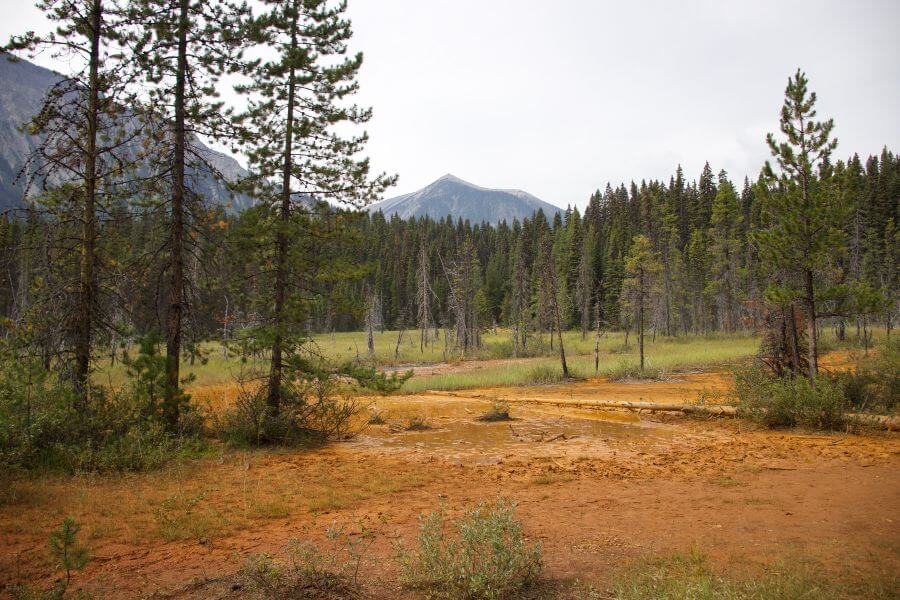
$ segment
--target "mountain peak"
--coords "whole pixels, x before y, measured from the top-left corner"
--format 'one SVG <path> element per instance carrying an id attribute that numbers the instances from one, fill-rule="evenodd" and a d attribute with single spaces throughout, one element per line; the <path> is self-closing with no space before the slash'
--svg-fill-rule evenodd
<path id="1" fill-rule="evenodd" d="M 461 184 L 465 185 L 472 186 L 470 183 L 450 173 L 448 173 L 435 180 L 431 185 L 436 183 L 445 182 Z"/>
<path id="2" fill-rule="evenodd" d="M 381 211 L 386 217 L 397 215 L 402 219 L 427 217 L 437 220 L 450 216 L 455 219 L 461 219 L 476 223 L 484 222 L 494 224 L 504 221 L 510 222 L 532 217 L 540 208 L 548 217 L 563 210 L 521 190 L 489 189 L 463 180 L 453 174 L 447 173 L 422 189 L 371 205 L 367 208 L 372 213 Z"/>

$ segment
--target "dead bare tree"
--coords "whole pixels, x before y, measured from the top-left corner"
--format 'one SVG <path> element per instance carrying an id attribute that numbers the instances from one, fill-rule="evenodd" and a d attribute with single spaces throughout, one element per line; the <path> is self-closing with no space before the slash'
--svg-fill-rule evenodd
<path id="1" fill-rule="evenodd" d="M 460 247 L 456 258 L 449 268 L 442 262 L 449 287 L 448 307 L 454 317 L 457 348 L 463 356 L 469 350 L 480 346 L 480 328 L 479 317 L 484 300 L 480 287 L 480 267 L 474 245 L 468 237 Z"/>
<path id="2" fill-rule="evenodd" d="M 374 334 L 375 329 L 382 327 L 383 322 L 381 294 L 373 287 L 369 287 L 366 294 L 366 303 L 365 324 L 367 335 L 368 352 L 371 357 L 375 354 Z"/>
<path id="3" fill-rule="evenodd" d="M 430 284 L 430 265 L 426 246 L 423 239 L 420 249 L 417 274 L 416 278 L 417 284 L 417 324 L 420 330 L 420 353 L 424 353 L 424 349 L 428 340 L 429 327 L 431 322 L 431 313 L 430 300 L 433 293 Z"/>
<path id="4" fill-rule="evenodd" d="M 560 305 L 560 299 L 559 280 L 556 268 L 551 256 L 549 247 L 547 250 L 547 256 L 549 260 L 544 261 L 544 277 L 547 281 L 549 293 L 549 297 L 557 334 L 562 373 L 563 378 L 570 378 L 566 357 L 562 333 L 562 323 Z M 552 338 L 552 329 L 551 331 L 551 340 Z"/>

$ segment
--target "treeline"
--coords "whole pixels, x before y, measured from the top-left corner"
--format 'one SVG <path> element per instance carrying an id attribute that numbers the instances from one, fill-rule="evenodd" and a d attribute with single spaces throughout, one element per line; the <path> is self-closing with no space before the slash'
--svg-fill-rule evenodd
<path id="1" fill-rule="evenodd" d="M 668 182 L 654 180 L 593 192 L 584 213 L 573 207 L 549 218 L 539 211 L 533 218 L 494 226 L 452 220 L 384 218 L 379 212 L 361 221 L 364 257 L 373 265 L 372 280 L 380 295 L 384 322 L 392 329 L 419 325 L 420 272 L 426 272 L 432 296 L 430 323 L 453 323 L 447 269 L 471 240 L 477 260 L 481 326 L 521 324 L 534 332 L 546 331 L 550 320 L 542 317 L 540 290 L 546 260 L 550 260 L 559 274 L 564 329 L 594 330 L 599 315 L 602 327 L 627 328 L 633 318 L 623 310 L 622 295 L 626 257 L 636 235 L 646 235 L 659 259 L 660 272 L 653 289 L 649 323 L 661 334 L 676 335 L 761 327 L 766 310 L 764 294 L 768 281 L 753 233 L 768 227 L 760 195 L 769 194 L 765 178 L 736 185 L 723 170 L 716 175 L 707 163 L 698 180 L 687 181 L 680 166 Z M 827 178 L 838 201 L 850 209 L 842 228 L 846 235 L 846 250 L 836 255 L 834 264 L 821 266 L 838 282 L 860 281 L 893 294 L 897 288 L 897 202 L 900 197 L 900 159 L 888 150 L 862 161 L 857 155 L 828 167 Z M 362 322 L 350 319 L 334 323 L 339 328 L 360 328 Z M 874 317 L 889 325 L 890 310 Z M 843 322 L 856 326 L 856 315 L 846 314 Z M 423 248 L 427 259 L 424 268 L 421 263 Z"/>
<path id="2" fill-rule="evenodd" d="M 541 285 L 549 263 L 558 274 L 562 327 L 566 329 L 627 328 L 634 323 L 623 296 L 625 260 L 636 235 L 647 236 L 660 264 L 647 309 L 647 324 L 660 334 L 672 336 L 762 327 L 765 319 L 767 278 L 753 234 L 767 226 L 760 196 L 769 193 L 765 178 L 736 186 L 722 170 L 715 176 L 708 163 L 697 180 L 688 181 L 679 167 L 667 183 L 655 180 L 593 192 L 584 213 L 573 207 L 548 219 L 541 211 L 520 223 L 472 224 L 467 221 L 387 218 L 380 213 L 351 213 L 309 204 L 306 212 L 343 229 L 339 244 L 325 245 L 323 236 L 297 235 L 290 240 L 297 254 L 322 264 L 308 273 L 309 296 L 300 326 L 306 334 L 364 329 L 373 315 L 376 328 L 453 328 L 456 320 L 451 289 L 461 259 L 470 259 L 474 328 L 519 326 L 526 348 L 529 335 L 547 335 L 554 326 Z M 210 208 L 189 270 L 191 310 L 186 322 L 188 349 L 207 339 L 233 340 L 265 319 L 257 300 L 261 283 L 253 233 L 266 209 L 259 207 L 231 216 L 221 208 Z M 828 178 L 839 203 L 849 208 L 845 224 L 846 248 L 828 268 L 835 283 L 863 282 L 892 296 L 896 294 L 898 238 L 895 222 L 900 186 L 900 159 L 887 149 L 862 161 L 857 155 L 828 167 Z M 50 224 L 40 219 L 25 220 L 8 218 L 0 220 L 0 240 L 6 284 L 0 288 L 0 311 L 14 320 L 44 280 L 59 268 L 51 249 L 44 245 Z M 127 338 L 136 338 L 158 328 L 165 306 L 153 291 L 155 273 L 150 269 L 120 277 L 106 311 L 115 325 L 100 342 L 112 351 Z M 103 226 L 103 238 L 116 264 L 136 264 L 154 248 L 154 220 L 129 211 L 124 205 Z M 866 318 L 892 327 L 892 310 L 866 315 L 839 307 L 835 296 L 827 313 L 838 327 L 860 328 Z M 47 335 L 62 333 L 56 326 Z"/>

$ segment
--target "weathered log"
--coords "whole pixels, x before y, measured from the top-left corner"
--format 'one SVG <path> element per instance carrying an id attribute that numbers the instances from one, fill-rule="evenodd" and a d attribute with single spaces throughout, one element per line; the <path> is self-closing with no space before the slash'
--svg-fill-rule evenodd
<path id="1" fill-rule="evenodd" d="M 465 398 L 503 400 L 516 403 L 549 405 L 568 408 L 595 409 L 607 408 L 633 410 L 647 410 L 653 412 L 679 412 L 685 414 L 726 417 L 736 417 L 739 409 L 735 406 L 723 405 L 682 404 L 676 403 L 659 403 L 639 401 L 579 400 L 570 399 L 564 400 L 551 398 L 531 397 L 490 397 L 480 394 L 467 395 L 458 393 L 443 393 L 429 390 L 428 394 Z M 843 416 L 848 422 L 868 426 L 881 428 L 893 431 L 900 431 L 900 417 L 855 413 L 847 413 Z"/>

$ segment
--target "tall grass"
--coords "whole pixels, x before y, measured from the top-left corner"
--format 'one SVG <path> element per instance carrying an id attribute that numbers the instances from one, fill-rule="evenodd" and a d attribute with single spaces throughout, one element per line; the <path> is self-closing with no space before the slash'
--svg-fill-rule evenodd
<path id="1" fill-rule="evenodd" d="M 759 338 L 751 335 L 713 336 L 709 337 L 660 338 L 655 342 L 647 341 L 646 352 L 649 357 L 648 368 L 657 374 L 688 369 L 730 364 L 754 355 L 758 351 Z M 487 387 L 500 387 L 552 383 L 561 378 L 559 360 L 554 357 L 544 357 L 493 365 L 465 372 L 413 377 L 401 388 L 401 393 L 420 393 L 427 390 L 454 390 Z M 595 376 L 609 377 L 637 371 L 638 357 L 633 343 L 627 350 L 617 343 L 617 339 L 623 340 L 622 334 L 611 334 L 605 350 L 601 348 L 599 369 L 595 372 L 592 354 L 570 355 L 568 365 L 573 377 L 580 378 Z M 577 332 L 570 332 L 569 336 L 581 339 Z M 579 348 L 579 344 L 573 344 L 574 348 Z"/>

